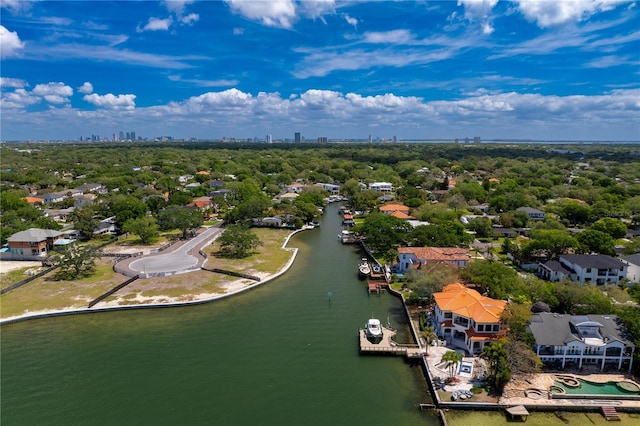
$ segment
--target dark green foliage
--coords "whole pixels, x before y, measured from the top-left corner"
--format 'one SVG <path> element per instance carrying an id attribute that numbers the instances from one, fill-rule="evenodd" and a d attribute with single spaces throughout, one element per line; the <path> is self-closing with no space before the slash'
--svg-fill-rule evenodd
<path id="1" fill-rule="evenodd" d="M 48 260 L 53 264 L 59 267 L 55 274 L 56 280 L 71 280 L 88 276 L 92 274 L 95 269 L 95 261 L 100 255 L 94 246 L 82 246 L 78 244 L 70 244 L 57 249 L 56 253 L 50 256 Z"/>
<path id="2" fill-rule="evenodd" d="M 182 238 L 186 238 L 190 230 L 194 230 L 202 226 L 204 221 L 200 211 L 193 209 L 175 206 L 171 206 L 158 213 L 158 224 L 161 230 L 166 231 L 176 229 L 180 230 L 182 233 Z"/>
<path id="3" fill-rule="evenodd" d="M 248 228 L 241 225 L 231 225 L 226 227 L 223 234 L 218 239 L 220 246 L 220 252 L 221 256 L 231 258 L 242 258 L 247 256 L 255 249 L 262 245 L 262 243 L 257 236 Z"/>

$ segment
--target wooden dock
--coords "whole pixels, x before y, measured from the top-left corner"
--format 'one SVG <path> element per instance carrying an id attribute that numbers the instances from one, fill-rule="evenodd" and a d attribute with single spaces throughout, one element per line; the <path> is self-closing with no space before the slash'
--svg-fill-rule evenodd
<path id="1" fill-rule="evenodd" d="M 378 343 L 373 343 L 367 339 L 364 328 L 359 330 L 360 353 L 374 353 L 394 355 L 403 355 L 409 358 L 420 358 L 424 356 L 425 351 L 417 345 L 399 344 L 392 340 L 396 333 L 394 330 L 382 326 L 383 332 L 383 339 Z"/>

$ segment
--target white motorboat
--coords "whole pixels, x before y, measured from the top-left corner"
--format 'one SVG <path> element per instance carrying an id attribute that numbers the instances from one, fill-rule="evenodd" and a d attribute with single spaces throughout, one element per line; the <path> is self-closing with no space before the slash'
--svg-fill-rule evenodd
<path id="1" fill-rule="evenodd" d="M 360 276 L 365 277 L 369 276 L 371 272 L 371 269 L 369 264 L 366 258 L 363 258 L 360 263 L 358 267 L 358 271 Z"/>
<path id="2" fill-rule="evenodd" d="M 365 325 L 365 333 L 367 338 L 374 341 L 379 342 L 383 338 L 383 333 L 381 325 L 380 320 L 371 318 Z"/>

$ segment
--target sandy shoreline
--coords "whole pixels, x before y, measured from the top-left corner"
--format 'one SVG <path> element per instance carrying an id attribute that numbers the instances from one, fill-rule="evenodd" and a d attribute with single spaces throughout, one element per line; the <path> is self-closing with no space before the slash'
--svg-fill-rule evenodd
<path id="1" fill-rule="evenodd" d="M 117 298 L 108 302 L 101 302 L 91 308 L 77 308 L 71 307 L 55 310 L 41 310 L 6 318 L 0 319 L 0 325 L 9 324 L 33 319 L 50 317 L 122 310 L 151 308 L 176 307 L 203 304 L 230 297 L 254 289 L 271 281 L 287 272 L 293 264 L 298 252 L 298 248 L 286 248 L 287 244 L 293 235 L 307 229 L 303 228 L 290 233 L 281 247 L 292 252 L 289 260 L 276 274 L 257 274 L 262 281 L 257 282 L 242 278 L 220 285 L 228 291 L 221 293 L 212 293 L 186 294 L 180 297 L 173 297 L 160 295 L 146 298 L 139 295 L 134 299 L 125 300 Z M 192 296 L 192 299 L 186 300 L 184 299 Z M 123 302 L 134 304 L 119 304 Z"/>

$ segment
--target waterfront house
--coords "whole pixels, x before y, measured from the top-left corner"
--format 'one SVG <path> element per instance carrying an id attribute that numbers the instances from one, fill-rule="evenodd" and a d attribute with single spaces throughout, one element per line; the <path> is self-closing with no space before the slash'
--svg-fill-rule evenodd
<path id="1" fill-rule="evenodd" d="M 595 365 L 602 370 L 606 368 L 631 371 L 635 346 L 630 340 L 618 317 L 614 315 L 566 315 L 547 312 L 542 312 L 531 315 L 528 327 L 535 339 L 534 350 L 545 366 L 553 368 L 581 368 L 586 365 Z"/>
<path id="2" fill-rule="evenodd" d="M 429 263 L 444 262 L 457 266 L 462 267 L 466 266 L 470 259 L 469 253 L 467 249 L 454 247 L 400 247 L 398 250 L 398 263 L 394 266 L 394 270 L 400 273 L 404 273 L 411 268 L 418 268 L 422 265 Z"/>
<path id="3" fill-rule="evenodd" d="M 595 254 L 593 255 L 561 255 L 558 261 L 549 261 L 539 264 L 538 275 L 542 278 L 551 281 L 559 281 L 566 278 L 581 284 L 594 284 L 598 285 L 611 284 L 620 284 L 627 276 L 627 264 L 618 259 L 604 255 Z"/>
<path id="4" fill-rule="evenodd" d="M 327 183 L 315 183 L 315 186 L 319 187 L 327 191 L 332 195 L 335 195 L 339 194 L 340 190 L 340 186 L 335 184 Z"/>
<path id="5" fill-rule="evenodd" d="M 31 228 L 24 231 L 18 232 L 10 236 L 7 240 L 11 259 L 16 260 L 27 260 L 36 259 L 40 257 L 44 258 L 50 250 L 52 250 L 56 241 L 63 238 L 63 233 L 55 230 L 35 228 Z"/>
<path id="6" fill-rule="evenodd" d="M 475 290 L 466 287 L 458 282 L 444 287 L 442 291 L 433 294 L 435 302 L 435 331 L 437 335 L 445 340 L 448 346 L 464 349 L 468 353 L 476 355 L 480 354 L 488 343 L 495 342 L 505 334 L 500 323 L 500 317 L 506 306 L 506 301 L 493 299 L 482 295 Z"/>

